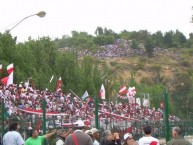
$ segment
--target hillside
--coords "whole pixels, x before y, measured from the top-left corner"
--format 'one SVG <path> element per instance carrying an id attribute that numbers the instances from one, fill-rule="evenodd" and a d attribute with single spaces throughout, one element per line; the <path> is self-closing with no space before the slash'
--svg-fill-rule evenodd
<path id="1" fill-rule="evenodd" d="M 105 60 L 112 68 L 116 70 L 118 76 L 122 76 L 125 80 L 129 81 L 131 76 L 131 70 L 133 70 L 135 75 L 135 81 L 138 83 L 143 83 L 151 85 L 155 84 L 160 83 L 164 84 L 170 91 L 175 91 L 176 87 L 180 86 L 182 90 L 187 91 L 185 90 L 191 86 L 189 86 L 192 82 L 192 75 L 193 69 L 192 70 L 193 63 L 192 61 L 193 59 L 189 52 L 192 50 L 186 49 L 188 50 L 179 50 L 175 52 L 174 52 L 170 50 L 163 52 L 156 52 L 150 57 L 138 55 L 133 56 L 126 58 L 114 58 Z"/>
<path id="2" fill-rule="evenodd" d="M 131 78 L 131 72 L 134 72 L 135 82 L 142 84 L 150 85 L 161 84 L 167 87 L 168 90 L 173 92 L 178 91 L 188 91 L 192 87 L 193 59 L 193 50 L 191 49 L 180 48 L 176 49 L 167 49 L 156 47 L 153 48 L 151 52 L 147 52 L 147 48 L 146 50 L 142 43 L 139 45 L 138 49 L 134 49 L 130 46 L 132 46 L 131 41 L 127 41 L 122 39 L 118 39 L 115 43 L 103 46 L 101 46 L 95 51 L 90 51 L 87 49 L 78 50 L 77 54 L 79 59 L 85 56 L 90 55 L 102 64 L 107 63 L 110 69 L 116 73 L 117 78 L 122 77 L 125 83 L 129 82 Z M 72 51 L 72 49 L 66 48 L 60 48 L 60 51 Z"/>

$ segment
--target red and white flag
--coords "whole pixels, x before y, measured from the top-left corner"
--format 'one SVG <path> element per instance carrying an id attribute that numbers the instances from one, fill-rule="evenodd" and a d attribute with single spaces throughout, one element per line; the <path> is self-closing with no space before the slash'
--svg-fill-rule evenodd
<path id="1" fill-rule="evenodd" d="M 5 86 L 9 86 L 9 85 L 13 84 L 13 72 L 7 77 L 5 77 L 1 79 L 1 83 Z"/>
<path id="2" fill-rule="evenodd" d="M 2 64 L 0 64 L 0 75 L 2 72 Z"/>
<path id="3" fill-rule="evenodd" d="M 11 65 L 10 63 L 7 67 L 7 73 L 10 74 L 14 71 L 13 62 Z"/>
<path id="4" fill-rule="evenodd" d="M 62 81 L 61 77 L 60 77 L 57 83 L 56 91 L 59 91 L 61 88 Z"/>
<path id="5" fill-rule="evenodd" d="M 125 94 L 127 91 L 126 85 L 124 85 L 120 88 L 119 93 L 120 95 Z"/>
<path id="6" fill-rule="evenodd" d="M 13 70 L 9 75 L 9 80 L 8 78 L 7 86 L 11 85 L 12 83 L 13 85 Z"/>
<path id="7" fill-rule="evenodd" d="M 99 98 L 103 99 L 107 98 L 105 96 L 105 89 L 103 84 L 102 83 L 101 88 L 99 94 Z"/>
<path id="8" fill-rule="evenodd" d="M 7 86 L 7 84 L 9 77 L 5 77 L 1 79 L 1 83 L 5 86 Z"/>
<path id="9" fill-rule="evenodd" d="M 135 96 L 136 92 L 136 91 L 135 87 L 129 87 L 127 94 L 127 96 Z"/>

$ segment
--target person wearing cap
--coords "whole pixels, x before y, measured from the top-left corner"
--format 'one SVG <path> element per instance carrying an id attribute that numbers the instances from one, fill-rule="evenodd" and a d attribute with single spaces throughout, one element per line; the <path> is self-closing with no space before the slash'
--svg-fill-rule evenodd
<path id="1" fill-rule="evenodd" d="M 64 131 L 66 130 L 60 129 L 57 131 L 57 137 L 55 143 L 56 141 L 56 145 L 64 145 L 66 136 L 68 136 L 71 132 L 72 134 L 72 129 L 68 129 L 70 130 L 68 132 Z"/>
<path id="2" fill-rule="evenodd" d="M 94 143 L 92 144 L 96 145 L 99 145 L 99 132 L 97 128 L 92 128 L 91 130 L 93 134 Z"/>
<path id="3" fill-rule="evenodd" d="M 102 134 L 100 142 L 101 145 L 121 145 L 121 140 L 120 142 L 119 134 L 118 133 L 114 133 L 114 134 L 109 130 L 105 130 Z"/>
<path id="4" fill-rule="evenodd" d="M 75 130 L 73 133 L 67 136 L 65 141 L 65 145 L 93 145 L 93 141 L 91 137 L 87 134 L 84 133 L 85 127 L 85 125 L 83 121 L 82 120 L 78 120 L 75 124 L 76 125 Z"/>
<path id="5" fill-rule="evenodd" d="M 135 143 L 134 139 L 132 135 L 133 134 L 127 133 L 124 135 L 124 141 L 123 145 L 134 145 Z"/>
<path id="6" fill-rule="evenodd" d="M 174 126 L 172 129 L 172 137 L 173 139 L 171 141 L 167 142 L 167 145 L 190 145 L 192 144 L 184 139 L 184 137 L 180 134 L 182 134 L 181 129 L 179 126 Z"/>
<path id="7" fill-rule="evenodd" d="M 88 134 L 92 139 L 94 144 L 93 132 L 91 130 L 87 130 L 86 129 L 85 134 Z"/>
<path id="8" fill-rule="evenodd" d="M 146 144 L 153 145 L 160 145 L 159 140 L 158 139 L 151 136 L 151 126 L 147 125 L 145 125 L 143 129 L 145 136 L 139 139 L 139 145 L 148 145 Z"/>
<path id="9" fill-rule="evenodd" d="M 55 143 L 56 141 L 56 145 L 64 145 L 65 139 L 65 138 L 67 134 L 65 130 L 59 129 L 57 132 L 57 137 Z"/>

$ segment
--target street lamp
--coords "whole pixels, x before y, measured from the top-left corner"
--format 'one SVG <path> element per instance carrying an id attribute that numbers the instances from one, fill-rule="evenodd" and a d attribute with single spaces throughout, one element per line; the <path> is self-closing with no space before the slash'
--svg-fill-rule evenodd
<path id="1" fill-rule="evenodd" d="M 8 33 L 22 22 L 28 18 L 32 17 L 33 16 L 39 16 L 41 18 L 45 16 L 46 14 L 46 12 L 42 11 L 39 12 L 35 14 L 30 15 L 25 17 L 16 24 L 11 28 L 7 30 Z"/>

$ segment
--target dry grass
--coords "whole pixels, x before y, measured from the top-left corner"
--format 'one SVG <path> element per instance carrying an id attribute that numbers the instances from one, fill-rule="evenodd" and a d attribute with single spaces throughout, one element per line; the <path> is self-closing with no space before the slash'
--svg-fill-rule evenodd
<path id="1" fill-rule="evenodd" d="M 156 57 L 148 58 L 144 56 L 138 56 L 127 58 L 115 58 L 107 61 L 110 67 L 110 62 L 114 61 L 115 62 L 120 64 L 124 66 L 124 69 L 122 70 L 116 70 L 118 76 L 122 76 L 123 78 L 126 82 L 130 80 L 131 78 L 131 71 L 132 69 L 135 73 L 135 81 L 139 83 L 141 79 L 142 79 L 145 77 L 151 80 L 152 80 L 153 76 L 154 78 L 159 72 L 160 76 L 163 76 L 165 80 L 170 80 L 175 79 L 174 76 L 174 75 L 177 71 L 178 73 L 190 71 L 191 68 L 182 66 L 179 61 L 181 59 L 178 57 L 174 58 L 176 57 L 169 55 L 171 54 L 164 55 L 160 54 L 162 55 L 156 55 Z M 189 62 L 193 67 L 193 57 L 192 57 Z"/>

